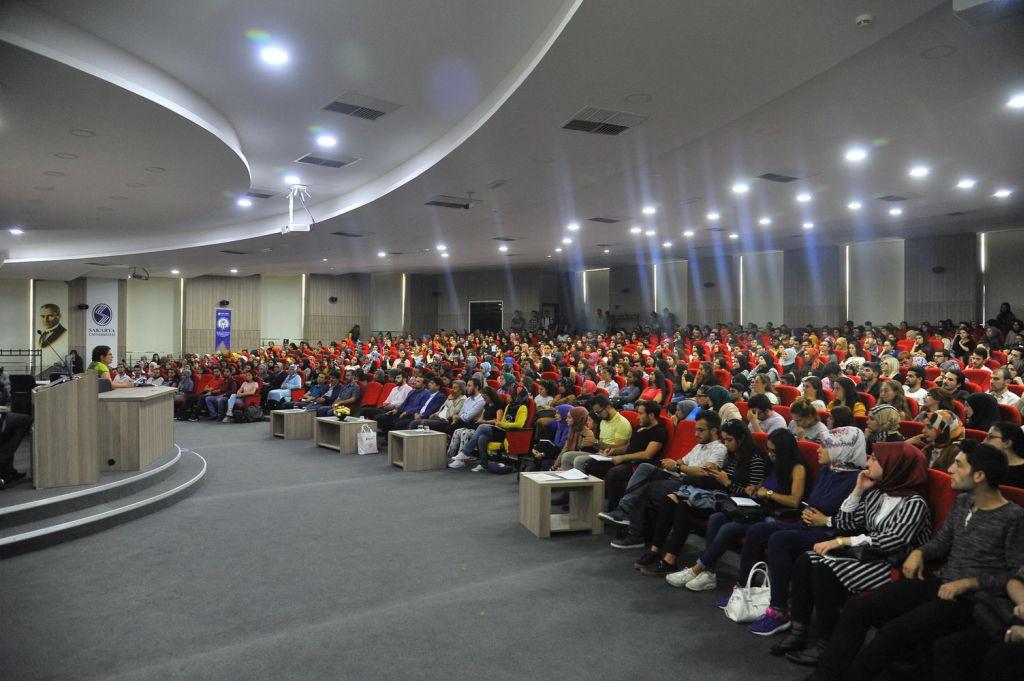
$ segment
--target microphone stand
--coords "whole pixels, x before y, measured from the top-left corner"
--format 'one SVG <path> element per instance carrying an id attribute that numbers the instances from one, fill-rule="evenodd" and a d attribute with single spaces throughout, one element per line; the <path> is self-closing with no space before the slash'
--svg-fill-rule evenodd
<path id="1" fill-rule="evenodd" d="M 70 378 L 72 374 L 68 366 L 68 355 L 63 356 L 54 348 L 52 344 L 48 344 L 47 347 L 52 350 L 55 355 L 60 359 L 60 364 L 63 370 L 61 374 Z M 40 330 L 36 332 L 40 338 L 44 335 L 44 331 Z"/>

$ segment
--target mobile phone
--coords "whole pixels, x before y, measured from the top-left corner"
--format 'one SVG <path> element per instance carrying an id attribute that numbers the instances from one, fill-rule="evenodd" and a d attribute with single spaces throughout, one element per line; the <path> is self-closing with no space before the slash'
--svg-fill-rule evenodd
<path id="1" fill-rule="evenodd" d="M 806 510 L 811 508 L 809 504 L 806 502 L 802 502 L 804 501 L 800 502 L 801 507 Z"/>

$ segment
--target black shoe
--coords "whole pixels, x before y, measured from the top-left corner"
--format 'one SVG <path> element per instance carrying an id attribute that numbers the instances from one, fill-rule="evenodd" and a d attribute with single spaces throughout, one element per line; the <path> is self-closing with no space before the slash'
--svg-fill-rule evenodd
<path id="1" fill-rule="evenodd" d="M 803 650 L 807 647 L 807 634 L 806 630 L 796 633 L 791 630 L 782 640 L 775 644 L 770 649 L 770 654 L 774 656 L 780 656 Z"/>
<path id="2" fill-rule="evenodd" d="M 655 577 L 663 577 L 679 570 L 676 565 L 667 563 L 663 559 L 659 559 L 656 563 L 640 568 L 641 575 Z"/>
<path id="3" fill-rule="evenodd" d="M 26 477 L 26 473 L 16 471 L 12 471 L 11 475 L 5 475 L 4 477 L 7 484 L 19 481 Z"/>
<path id="4" fill-rule="evenodd" d="M 828 648 L 828 643 L 823 641 L 818 641 L 815 646 L 799 651 L 790 652 L 786 654 L 786 659 L 794 663 L 805 666 L 817 666 L 821 657 Z"/>
<path id="5" fill-rule="evenodd" d="M 652 551 L 646 551 L 634 564 L 634 568 L 637 570 L 641 570 L 645 567 L 650 566 L 656 563 L 660 560 L 660 555 Z"/>

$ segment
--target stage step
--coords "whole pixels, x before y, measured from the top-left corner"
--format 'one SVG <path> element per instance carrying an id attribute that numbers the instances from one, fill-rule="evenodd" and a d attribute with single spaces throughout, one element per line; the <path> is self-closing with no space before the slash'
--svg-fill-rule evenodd
<path id="1" fill-rule="evenodd" d="M 5 558 L 41 548 L 103 530 L 169 506 L 190 494 L 206 473 L 207 463 L 203 457 L 192 451 L 179 449 L 169 461 L 145 473 L 125 478 L 116 482 L 0 510 L 0 558 Z"/>

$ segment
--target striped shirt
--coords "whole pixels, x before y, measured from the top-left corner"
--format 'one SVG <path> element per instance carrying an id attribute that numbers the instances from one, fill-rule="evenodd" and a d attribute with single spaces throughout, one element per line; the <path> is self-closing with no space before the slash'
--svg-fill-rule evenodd
<path id="1" fill-rule="evenodd" d="M 853 535 L 851 542 L 854 546 L 867 546 L 885 554 L 888 560 L 863 561 L 820 555 L 808 551 L 811 562 L 827 565 L 846 588 L 853 593 L 875 589 L 889 582 L 892 567 L 904 559 L 910 550 L 920 547 L 929 541 L 931 522 L 930 510 L 925 499 L 918 495 L 907 497 L 892 497 L 877 489 L 870 489 L 861 497 L 851 494 L 832 518 L 832 526 L 841 535 Z"/>

